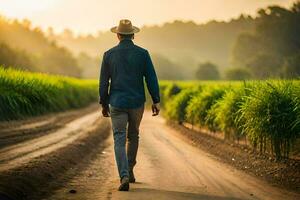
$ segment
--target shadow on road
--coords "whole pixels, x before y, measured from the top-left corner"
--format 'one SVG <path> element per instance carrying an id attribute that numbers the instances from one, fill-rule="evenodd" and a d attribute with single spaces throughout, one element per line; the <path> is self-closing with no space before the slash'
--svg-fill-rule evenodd
<path id="1" fill-rule="evenodd" d="M 228 197 L 217 196 L 213 195 L 203 194 L 192 193 L 184 192 L 172 191 L 156 189 L 146 188 L 132 188 L 129 193 L 119 192 L 120 197 L 121 195 L 123 200 L 124 199 L 141 199 L 145 200 L 150 199 L 160 199 L 169 200 L 167 199 L 174 200 L 224 200 L 241 200 L 243 199 L 228 196 Z"/>

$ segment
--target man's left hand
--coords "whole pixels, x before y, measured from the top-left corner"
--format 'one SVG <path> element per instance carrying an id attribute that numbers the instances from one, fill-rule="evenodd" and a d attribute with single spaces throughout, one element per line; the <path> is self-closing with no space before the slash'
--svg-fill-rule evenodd
<path id="1" fill-rule="evenodd" d="M 160 107 L 159 103 L 156 103 L 152 105 L 152 116 L 157 116 L 158 115 L 160 111 Z"/>

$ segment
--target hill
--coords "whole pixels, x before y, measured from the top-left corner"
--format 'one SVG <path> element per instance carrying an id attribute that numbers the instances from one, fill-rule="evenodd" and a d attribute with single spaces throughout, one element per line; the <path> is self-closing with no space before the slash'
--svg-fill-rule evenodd
<path id="1" fill-rule="evenodd" d="M 233 45 L 238 35 L 243 32 L 250 32 L 254 30 L 255 20 L 249 16 L 242 15 L 238 18 L 227 22 L 222 22 L 212 21 L 205 24 L 197 24 L 191 21 L 185 22 L 176 20 L 176 21 L 170 23 L 166 23 L 161 26 L 145 26 L 141 28 L 141 32 L 136 35 L 135 42 L 139 45 L 148 49 L 154 54 L 159 55 L 164 58 L 181 66 L 178 70 L 178 73 L 182 74 L 184 78 L 194 78 L 193 76 L 196 67 L 199 62 L 211 61 L 219 66 L 221 71 L 230 65 L 230 57 Z M 73 33 L 69 30 L 65 30 L 62 34 L 57 35 L 49 34 L 51 38 L 57 41 L 61 45 L 65 46 L 71 50 L 76 54 L 83 52 L 91 56 L 101 57 L 101 54 L 106 50 L 117 44 L 117 40 L 115 35 L 109 32 L 99 32 L 97 36 L 89 35 L 84 36 L 82 35 L 75 37 Z"/>
<path id="2" fill-rule="evenodd" d="M 63 47 L 58 46 L 54 41 L 50 41 L 40 29 L 36 27 L 32 27 L 30 21 L 24 20 L 21 22 L 17 20 L 10 20 L 0 15 L 0 65 L 3 65 L 7 67 L 11 66 L 17 68 L 24 69 L 32 71 L 45 72 L 49 73 L 73 76 L 77 77 L 81 76 L 81 71 L 75 59 L 70 51 Z"/>

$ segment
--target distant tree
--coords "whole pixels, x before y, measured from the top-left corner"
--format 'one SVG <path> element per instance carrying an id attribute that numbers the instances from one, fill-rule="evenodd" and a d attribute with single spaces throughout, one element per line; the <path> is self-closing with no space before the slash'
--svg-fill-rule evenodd
<path id="1" fill-rule="evenodd" d="M 25 51 L 15 50 L 11 48 L 7 45 L 3 43 L 0 43 L 0 65 L 6 67 L 14 67 L 14 68 L 30 70 L 35 70 L 35 67 L 30 58 Z"/>
<path id="2" fill-rule="evenodd" d="M 296 52 L 300 52 L 300 1 L 296 1 L 290 9 L 277 6 L 271 6 L 265 9 L 258 10 L 258 17 L 255 19 L 256 23 L 255 31 L 251 33 L 242 33 L 237 39 L 232 52 L 233 63 L 235 66 L 248 67 L 256 79 L 257 78 L 279 77 L 284 70 L 284 73 L 290 73 L 287 71 L 291 70 L 295 73 L 293 70 L 288 68 L 295 65 L 287 64 L 287 63 L 296 58 L 292 58 Z M 282 64 L 286 60 L 286 64 Z"/>
<path id="3" fill-rule="evenodd" d="M 156 69 L 156 72 L 158 76 L 160 79 L 169 80 L 174 80 L 183 79 L 183 76 L 184 68 L 176 63 L 159 54 L 152 54 L 151 56 Z"/>
<path id="4" fill-rule="evenodd" d="M 299 9 L 296 8 L 300 6 L 300 1 L 298 1 L 289 9 L 277 6 L 271 6 L 266 9 L 261 9 L 258 13 L 259 17 L 257 22 L 256 31 L 259 37 L 264 40 L 265 45 L 269 46 L 270 51 L 278 54 L 284 56 L 289 56 L 300 49 L 300 25 L 299 21 L 300 14 Z"/>
<path id="5" fill-rule="evenodd" d="M 239 67 L 233 67 L 235 68 L 230 68 L 225 71 L 225 79 L 228 80 L 244 80 L 251 79 L 251 75 L 252 76 L 250 71 L 248 70 L 250 69 Z"/>
<path id="6" fill-rule="evenodd" d="M 300 76 L 300 51 L 299 53 L 293 56 L 288 58 L 284 61 L 283 70 L 283 75 L 288 78 L 299 78 Z"/>
<path id="7" fill-rule="evenodd" d="M 209 62 L 207 62 L 199 65 L 197 70 L 196 73 L 196 78 L 199 80 L 218 80 L 220 79 L 220 75 L 218 69 L 218 67 L 216 65 Z"/>
<path id="8" fill-rule="evenodd" d="M 30 29 L 32 25 L 31 23 L 32 22 L 27 19 L 24 19 L 23 18 L 22 23 L 24 27 L 25 28 Z"/>
<path id="9" fill-rule="evenodd" d="M 30 21 L 26 20 L 22 21 L 14 20 L 10 20 L 0 16 L 0 43 L 5 43 L 6 46 L 1 46 L 1 50 L 2 54 L 1 61 L 6 66 L 11 66 L 17 68 L 26 69 L 34 71 L 80 77 L 82 71 L 80 70 L 76 60 L 68 49 L 58 46 L 53 38 L 48 39 L 40 27 L 32 27 Z"/>
<path id="10" fill-rule="evenodd" d="M 94 58 L 90 56 L 83 52 L 81 52 L 77 57 L 77 61 L 80 68 L 82 72 L 81 73 L 83 78 L 92 78 L 96 79 L 99 78 L 99 65 L 101 62 L 99 58 Z"/>
<path id="11" fill-rule="evenodd" d="M 58 74 L 69 76 L 80 77 L 81 75 L 81 70 L 78 65 L 77 60 L 72 56 L 71 52 L 66 49 L 67 48 L 53 46 L 53 48 L 49 48 L 44 55 L 42 55 L 40 60 L 38 61 L 39 65 L 44 66 L 49 73 Z"/>
<path id="12" fill-rule="evenodd" d="M 278 56 L 267 54 L 260 54 L 258 55 L 249 61 L 248 61 L 247 65 L 246 65 L 254 76 L 256 78 L 261 79 L 265 79 L 271 77 L 278 77 L 280 74 L 280 70 L 282 65 L 282 61 L 280 57 Z"/>
<path id="13" fill-rule="evenodd" d="M 54 31 L 52 27 L 48 27 L 46 33 L 47 37 L 52 40 L 54 37 L 55 36 Z"/>
<path id="14" fill-rule="evenodd" d="M 64 29 L 62 35 L 64 38 L 68 39 L 72 39 L 74 36 L 73 32 L 69 29 Z"/>
<path id="15" fill-rule="evenodd" d="M 258 54 L 263 51 L 264 46 L 262 45 L 264 41 L 260 41 L 260 38 L 254 34 L 250 33 L 243 33 L 238 36 L 235 43 L 234 44 L 232 52 L 232 57 L 233 65 L 236 66 L 242 67 L 246 67 L 246 64 Z"/>

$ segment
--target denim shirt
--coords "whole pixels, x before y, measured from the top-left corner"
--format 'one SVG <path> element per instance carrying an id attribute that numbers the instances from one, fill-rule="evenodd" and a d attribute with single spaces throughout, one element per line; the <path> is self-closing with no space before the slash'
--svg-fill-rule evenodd
<path id="1" fill-rule="evenodd" d="M 101 68 L 99 85 L 100 103 L 104 106 L 108 106 L 109 104 L 114 107 L 130 109 L 142 106 L 145 102 L 146 98 L 145 99 L 144 80 L 145 80 L 149 92 L 152 98 L 153 103 L 159 103 L 160 101 L 159 88 L 158 81 L 155 70 L 148 51 L 134 44 L 132 40 L 124 39 L 116 46 L 104 53 Z"/>

